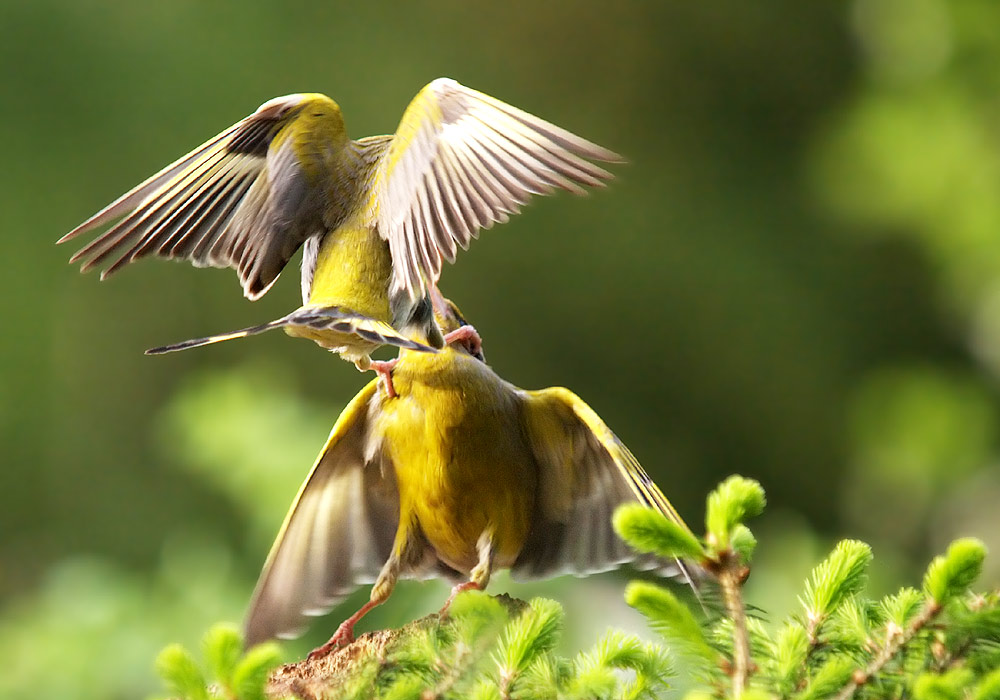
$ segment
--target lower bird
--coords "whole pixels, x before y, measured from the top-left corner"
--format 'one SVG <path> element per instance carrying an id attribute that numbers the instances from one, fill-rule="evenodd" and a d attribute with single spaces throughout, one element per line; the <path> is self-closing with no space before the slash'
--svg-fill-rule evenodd
<path id="1" fill-rule="evenodd" d="M 374 582 L 368 602 L 340 625 L 328 643 L 312 652 L 313 659 L 352 641 L 354 625 L 371 609 L 387 600 L 399 578 L 443 575 L 458 581 L 451 595 L 469 588 L 484 589 L 497 568 L 510 568 L 515 578 L 537 578 L 565 573 L 588 574 L 637 558 L 611 527 L 612 511 L 623 502 L 639 502 L 656 509 L 683 526 L 681 518 L 623 443 L 581 399 L 564 387 L 527 392 L 503 380 L 485 363 L 478 340 L 454 305 L 440 298 L 438 321 L 457 340 L 434 355 L 402 349 L 392 375 L 398 396 L 390 399 L 371 382 L 345 408 L 284 521 L 258 582 L 246 620 L 247 645 L 276 636 L 295 636 L 304 626 L 304 616 L 322 614 L 361 583 Z"/>

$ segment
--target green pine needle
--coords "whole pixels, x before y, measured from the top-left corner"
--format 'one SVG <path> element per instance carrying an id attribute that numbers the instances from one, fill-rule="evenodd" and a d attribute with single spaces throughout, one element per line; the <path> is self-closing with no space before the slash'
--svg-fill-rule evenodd
<path id="1" fill-rule="evenodd" d="M 950 599 L 962 593 L 977 579 L 981 572 L 986 550 L 982 542 L 974 538 L 963 538 L 955 541 L 950 545 L 946 553 L 937 557 L 931 562 L 924 579 L 924 590 L 938 606 L 942 605 Z"/>
<path id="2" fill-rule="evenodd" d="M 280 649 L 277 644 L 269 642 L 255 646 L 249 650 L 237 664 L 232 674 L 231 688 L 240 700 L 264 700 L 265 696 L 264 690 L 268 676 L 271 670 L 280 663 L 281 657 Z"/>
<path id="3" fill-rule="evenodd" d="M 418 629 L 399 642 L 397 646 L 389 656 L 391 663 L 400 673 L 425 675 L 433 669 L 441 654 L 441 650 L 438 640 L 438 636 L 434 630 Z"/>
<path id="4" fill-rule="evenodd" d="M 564 695 L 570 698 L 609 698 L 614 697 L 619 685 L 618 679 L 614 669 L 606 666 L 595 666 L 588 668 L 582 669 L 572 680 Z M 536 697 L 556 697 L 553 695 L 549 696 L 539 692 Z"/>
<path id="5" fill-rule="evenodd" d="M 568 667 L 553 655 L 547 654 L 538 657 L 527 669 L 518 683 L 518 691 L 519 695 L 526 698 L 543 697 L 548 698 L 557 696 L 568 678 Z"/>
<path id="6" fill-rule="evenodd" d="M 870 644 L 873 633 L 871 604 L 864 603 L 856 596 L 852 596 L 844 600 L 831 617 L 825 633 L 825 638 L 828 643 L 854 651 L 865 649 Z"/>
<path id="7" fill-rule="evenodd" d="M 233 674 L 242 654 L 242 641 L 240 633 L 234 625 L 221 623 L 212 627 L 206 634 L 202 642 L 203 655 L 210 675 L 222 685 L 228 687 L 232 686 Z"/>
<path id="8" fill-rule="evenodd" d="M 637 503 L 623 505 L 616 510 L 613 520 L 614 529 L 629 545 L 640 552 L 653 553 L 665 558 L 695 559 L 702 558 L 705 553 L 700 543 L 687 529 L 668 519 L 660 512 Z"/>
<path id="9" fill-rule="evenodd" d="M 458 595 L 449 608 L 449 616 L 453 622 L 452 626 L 459 637 L 467 646 L 472 646 L 476 640 L 494 638 L 508 621 L 508 614 L 503 605 L 491 596 L 482 591 L 470 590 Z"/>
<path id="10" fill-rule="evenodd" d="M 507 625 L 499 652 L 501 678 L 511 680 L 521 675 L 535 658 L 553 648 L 557 640 L 562 628 L 564 614 L 561 606 L 556 601 L 539 598 L 532 600 L 528 608 Z"/>
<path id="11" fill-rule="evenodd" d="M 470 700 L 501 700 L 501 695 L 499 689 L 495 683 L 488 679 L 484 678 L 477 682 L 469 696 Z"/>
<path id="12" fill-rule="evenodd" d="M 157 671 L 164 680 L 170 690 L 184 700 L 208 700 L 209 696 L 207 691 L 205 678 L 191 654 L 179 644 L 171 644 L 162 650 L 158 656 L 156 662 Z"/>
<path id="13" fill-rule="evenodd" d="M 720 549 L 728 548 L 734 527 L 747 518 L 759 515 L 764 509 L 766 502 L 764 491 L 760 484 L 754 480 L 735 475 L 725 480 L 718 488 L 709 495 L 707 502 L 706 523 L 707 531 Z"/>
<path id="14" fill-rule="evenodd" d="M 384 693 L 379 696 L 380 700 L 420 700 L 428 686 L 426 680 L 420 676 L 410 675 L 402 675 L 397 677 L 395 681 Z"/>
<path id="15" fill-rule="evenodd" d="M 776 698 L 771 694 L 759 688 L 750 688 L 745 690 L 741 696 L 741 700 L 776 700 Z"/>
<path id="16" fill-rule="evenodd" d="M 809 680 L 804 690 L 795 696 L 795 700 L 818 700 L 832 696 L 840 689 L 849 682 L 856 667 L 852 659 L 845 656 L 834 656 L 820 666 Z"/>
<path id="17" fill-rule="evenodd" d="M 972 700 L 1000 700 L 1000 669 L 997 669 L 983 677 L 978 683 L 971 696 Z"/>
<path id="18" fill-rule="evenodd" d="M 782 695 L 786 695 L 796 688 L 801 678 L 809 648 L 809 642 L 805 629 L 799 624 L 795 622 L 787 622 L 779 632 L 774 647 L 774 652 L 768 660 L 768 665 L 778 690 Z"/>
<path id="19" fill-rule="evenodd" d="M 635 667 L 636 674 L 633 682 L 625 688 L 622 696 L 624 700 L 634 700 L 640 698 L 654 698 L 659 697 L 659 691 L 669 688 L 669 682 L 676 675 L 670 657 L 665 649 L 654 643 L 645 643 L 643 647 L 643 652 L 640 666 Z"/>
<path id="20" fill-rule="evenodd" d="M 626 587 L 625 598 L 626 602 L 647 617 L 652 628 L 696 660 L 700 661 L 703 668 L 715 667 L 719 660 L 719 655 L 709 644 L 701 627 L 688 607 L 680 602 L 670 591 L 657 585 L 641 581 L 633 581 Z"/>
<path id="21" fill-rule="evenodd" d="M 819 627 L 840 604 L 847 597 L 861 591 L 866 583 L 867 569 L 872 559 L 871 548 L 865 543 L 854 540 L 845 540 L 840 542 L 826 560 L 814 568 L 807 582 L 803 602 L 810 628 L 815 634 Z"/>
<path id="22" fill-rule="evenodd" d="M 730 546 L 733 551 L 736 552 L 743 564 L 749 564 L 752 558 L 753 552 L 756 550 L 757 540 L 748 527 L 742 524 L 737 524 L 733 530 L 730 539 Z"/>
<path id="23" fill-rule="evenodd" d="M 925 598 L 923 594 L 911 587 L 905 587 L 896 593 L 885 597 L 878 603 L 882 619 L 893 624 L 900 629 L 905 629 L 923 608 Z"/>
<path id="24" fill-rule="evenodd" d="M 967 695 L 966 690 L 973 680 L 973 673 L 967 669 L 955 669 L 942 674 L 923 673 L 917 678 L 913 688 L 913 700 L 963 700 Z"/>

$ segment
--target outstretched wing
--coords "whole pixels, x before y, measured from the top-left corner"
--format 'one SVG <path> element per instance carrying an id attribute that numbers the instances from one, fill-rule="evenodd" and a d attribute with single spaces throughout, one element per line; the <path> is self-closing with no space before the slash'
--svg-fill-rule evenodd
<path id="1" fill-rule="evenodd" d="M 524 548 L 513 568 L 514 576 L 524 578 L 546 577 L 562 573 L 587 574 L 641 558 L 613 532 L 611 521 L 615 509 L 623 503 L 638 502 L 656 509 L 686 529 L 686 525 L 660 490 L 651 480 L 632 454 L 585 402 L 566 388 L 552 388 L 524 393 L 524 426 L 539 469 L 539 492 L 536 517 Z"/>
<path id="2" fill-rule="evenodd" d="M 453 263 L 459 245 L 465 249 L 480 230 L 504 221 L 534 194 L 550 194 L 555 188 L 583 194 L 582 185 L 599 186 L 612 176 L 586 159 L 613 162 L 622 161 L 618 155 L 554 125 L 450 79 L 439 78 L 422 89 L 407 108 L 377 174 L 374 204 L 380 234 L 389 241 L 394 264 L 393 291 L 406 290 L 414 300 L 422 295 L 425 281 L 434 282 L 439 278 L 442 257 Z"/>
<path id="3" fill-rule="evenodd" d="M 302 231 L 295 224 L 307 194 L 307 182 L 290 140 L 285 138 L 277 148 L 269 148 L 280 132 L 295 122 L 296 108 L 315 96 L 291 95 L 270 100 L 250 115 L 138 185 L 61 238 L 59 244 L 120 218 L 122 219 L 75 254 L 70 262 L 83 261 L 82 271 L 103 265 L 102 279 L 128 263 L 148 255 L 187 260 L 197 266 L 231 267 L 237 270 L 246 297 L 256 300 L 266 292 L 295 251 L 314 231 Z M 328 118 L 339 119 L 339 112 Z"/>
<path id="4" fill-rule="evenodd" d="M 373 581 L 390 555 L 399 516 L 398 492 L 393 467 L 383 463 L 369 434 L 370 414 L 378 405 L 377 381 L 372 381 L 357 395 L 343 412 L 284 521 L 257 584 L 245 622 L 247 646 L 278 636 L 294 637 L 302 630 L 305 616 L 323 614 L 359 584 Z"/>

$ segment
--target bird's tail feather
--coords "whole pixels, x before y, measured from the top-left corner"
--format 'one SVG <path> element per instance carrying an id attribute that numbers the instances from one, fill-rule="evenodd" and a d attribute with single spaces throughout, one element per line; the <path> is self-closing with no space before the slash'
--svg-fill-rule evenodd
<path id="1" fill-rule="evenodd" d="M 280 327 L 291 326 L 307 327 L 315 331 L 329 331 L 340 334 L 353 335 L 367 342 L 377 345 L 390 345 L 411 350 L 430 352 L 437 352 L 433 347 L 405 337 L 388 324 L 339 306 L 303 307 L 282 318 L 266 323 L 238 330 L 184 341 L 147 350 L 145 354 L 156 355 L 199 347 L 258 334 Z"/>
<path id="2" fill-rule="evenodd" d="M 286 319 L 279 319 L 275 321 L 234 331 L 209 336 L 186 340 L 178 343 L 152 348 L 145 351 L 145 355 L 157 355 L 199 347 L 258 334 L 285 325 Z"/>
<path id="3" fill-rule="evenodd" d="M 320 331 L 328 330 L 338 333 L 357 336 L 364 340 L 377 345 L 390 345 L 411 350 L 430 352 L 437 352 L 434 347 L 407 337 L 403 335 L 389 324 L 339 306 L 327 306 L 323 307 L 302 307 L 283 319 L 283 325 L 305 326 Z"/>

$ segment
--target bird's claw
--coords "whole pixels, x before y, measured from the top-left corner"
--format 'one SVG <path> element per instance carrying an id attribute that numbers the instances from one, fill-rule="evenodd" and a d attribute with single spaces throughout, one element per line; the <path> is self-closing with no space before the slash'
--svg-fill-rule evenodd
<path id="1" fill-rule="evenodd" d="M 369 368 L 376 372 L 386 392 L 388 398 L 395 398 L 397 394 L 394 388 L 391 373 L 398 361 L 398 357 L 394 359 L 385 361 L 372 361 Z"/>
<path id="2" fill-rule="evenodd" d="M 439 617 L 443 617 L 448 614 L 450 606 L 459 593 L 469 590 L 482 590 L 483 586 L 475 581 L 468 581 L 454 586 L 449 597 L 439 612 Z"/>
<path id="3" fill-rule="evenodd" d="M 463 343 L 472 356 L 482 356 L 482 338 L 473 325 L 466 324 L 453 331 L 445 334 L 444 339 L 446 346 L 458 342 Z"/>
<path id="4" fill-rule="evenodd" d="M 348 620 L 340 625 L 335 633 L 326 643 L 310 652 L 307 657 L 307 661 L 314 661 L 322 658 L 328 655 L 335 650 L 347 646 L 355 641 L 353 633 L 353 624 L 348 624 Z"/>

